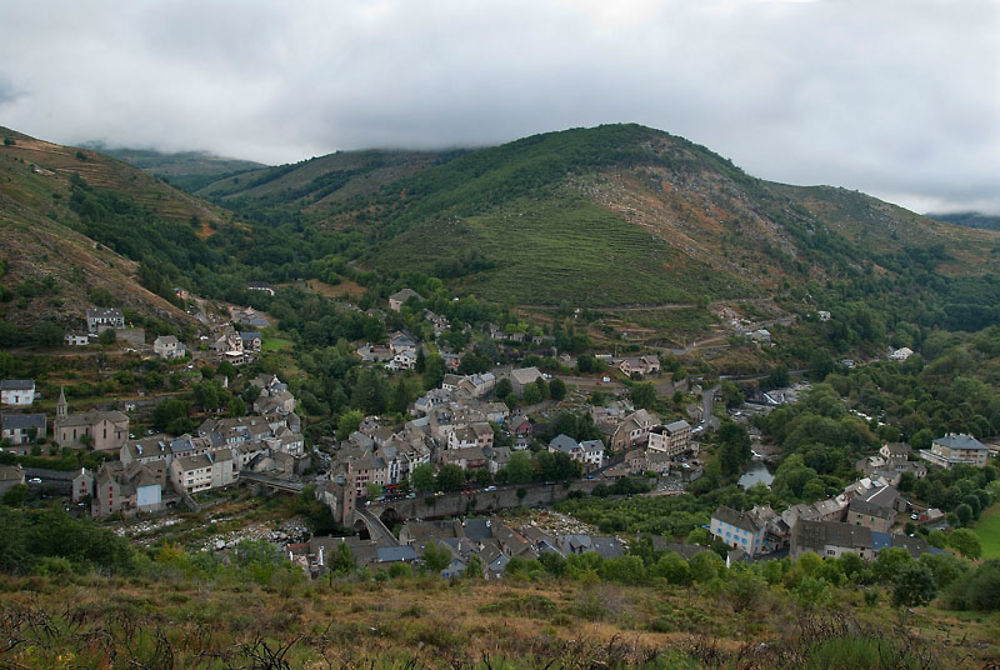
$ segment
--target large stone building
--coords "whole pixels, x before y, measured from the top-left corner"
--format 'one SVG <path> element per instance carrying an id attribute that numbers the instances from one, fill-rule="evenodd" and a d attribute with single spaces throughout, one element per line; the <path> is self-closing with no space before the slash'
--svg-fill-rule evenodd
<path id="1" fill-rule="evenodd" d="M 982 468 L 986 465 L 989 454 L 989 448 L 971 435 L 951 433 L 933 441 L 930 450 L 921 450 L 920 454 L 922 458 L 933 464 L 946 468 L 950 468 L 956 465 L 964 464 Z"/>
<path id="2" fill-rule="evenodd" d="M 94 497 L 92 501 L 92 509 L 95 516 L 104 517 L 114 514 L 130 516 L 140 512 L 157 512 L 164 508 L 163 496 L 164 492 L 165 474 L 162 464 L 147 465 L 136 463 L 125 465 L 120 462 L 111 461 L 103 464 L 94 479 Z M 74 481 L 74 499 L 76 499 L 76 487 L 78 483 L 82 489 L 86 486 L 87 478 L 84 470 Z"/>
<path id="3" fill-rule="evenodd" d="M 691 427 L 686 420 L 678 420 L 663 426 L 655 427 L 649 432 L 647 446 L 649 450 L 662 452 L 671 456 L 681 454 L 690 448 Z"/>
<path id="4" fill-rule="evenodd" d="M 644 409 L 640 409 L 627 417 L 615 430 L 611 440 L 611 449 L 618 451 L 624 451 L 631 447 L 647 443 L 650 432 L 653 428 L 660 425 L 660 420 L 656 415 Z"/>

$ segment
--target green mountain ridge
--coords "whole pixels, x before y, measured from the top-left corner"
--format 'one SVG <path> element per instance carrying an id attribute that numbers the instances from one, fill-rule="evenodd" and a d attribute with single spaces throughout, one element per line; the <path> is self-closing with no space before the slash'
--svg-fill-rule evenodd
<path id="1" fill-rule="evenodd" d="M 409 272 L 438 277 L 460 292 L 507 304 L 614 308 L 624 306 L 703 306 L 712 301 L 788 297 L 799 304 L 828 300 L 858 300 L 908 321 L 937 319 L 981 328 L 998 320 L 991 296 L 999 296 L 1000 234 L 937 222 L 857 192 L 837 188 L 783 185 L 754 178 L 710 150 L 684 139 L 633 123 L 540 134 L 493 148 L 441 152 L 370 151 L 346 152 L 220 178 L 196 190 L 214 205 L 96 154 L 16 137 L 5 153 L 46 150 L 21 160 L 49 166 L 62 181 L 62 208 L 69 204 L 71 227 L 140 263 L 146 285 L 165 296 L 170 285 L 183 285 L 209 297 L 246 301 L 245 280 L 263 279 L 277 283 L 313 278 L 336 283 L 339 277 L 391 282 Z M 56 195 L 50 193 L 31 203 L 35 215 L 49 216 Z M 144 220 L 149 232 L 132 240 L 133 221 Z"/>
<path id="2" fill-rule="evenodd" d="M 617 125 L 549 133 L 466 154 L 384 187 L 379 194 L 353 207 L 370 211 L 368 233 L 378 241 L 365 262 L 383 273 L 405 267 L 456 279 L 463 287 L 493 299 L 555 304 L 564 299 L 579 304 L 649 303 L 760 296 L 802 281 L 845 279 L 902 267 L 911 249 L 949 248 L 949 273 L 976 274 L 997 268 L 988 251 L 998 243 L 995 237 L 945 226 L 859 193 L 827 187 L 795 187 L 755 179 L 708 149 L 669 134 L 636 125 Z"/>

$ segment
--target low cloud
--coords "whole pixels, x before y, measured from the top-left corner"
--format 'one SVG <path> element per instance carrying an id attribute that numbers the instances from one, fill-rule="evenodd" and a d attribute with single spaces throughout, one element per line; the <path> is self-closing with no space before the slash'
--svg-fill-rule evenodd
<path id="1" fill-rule="evenodd" d="M 914 209 L 927 202 L 996 207 L 994 175 L 1000 173 L 1000 6 L 990 2 L 739 2 L 512 0 L 483 2 L 376 0 L 362 3 L 300 2 L 134 2 L 5 3 L 0 9 L 0 22 L 10 27 L 0 48 L 0 123 L 60 143 L 92 141 L 175 150 L 198 149 L 271 163 L 288 162 L 341 149 L 373 147 L 432 148 L 496 144 L 534 133 L 613 122 L 638 122 L 687 137 L 729 157 L 755 176 L 793 183 L 842 185 L 890 198 Z"/>

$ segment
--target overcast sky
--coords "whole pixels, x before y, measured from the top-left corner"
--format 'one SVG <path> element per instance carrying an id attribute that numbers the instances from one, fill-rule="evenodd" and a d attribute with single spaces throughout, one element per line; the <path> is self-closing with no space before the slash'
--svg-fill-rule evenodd
<path id="1" fill-rule="evenodd" d="M 375 147 L 434 148 L 496 144 L 534 133 L 613 122 L 637 122 L 689 138 L 729 158 L 753 175 L 794 184 L 830 184 L 865 191 L 918 211 L 976 209 L 1000 214 L 1000 1 L 562 0 L 354 0 L 236 0 L 10 1 L 0 2 L 0 124 L 43 139 L 69 144 L 100 140 L 112 145 L 178 150 L 199 149 L 276 164 L 347 149 Z"/>

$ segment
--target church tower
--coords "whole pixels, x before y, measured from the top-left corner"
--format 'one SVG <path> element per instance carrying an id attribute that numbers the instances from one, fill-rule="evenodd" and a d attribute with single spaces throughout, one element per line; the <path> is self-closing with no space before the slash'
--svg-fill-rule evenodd
<path id="1" fill-rule="evenodd" d="M 60 395 L 56 407 L 56 419 L 68 417 L 68 405 L 65 396 L 64 387 L 61 387 Z"/>

